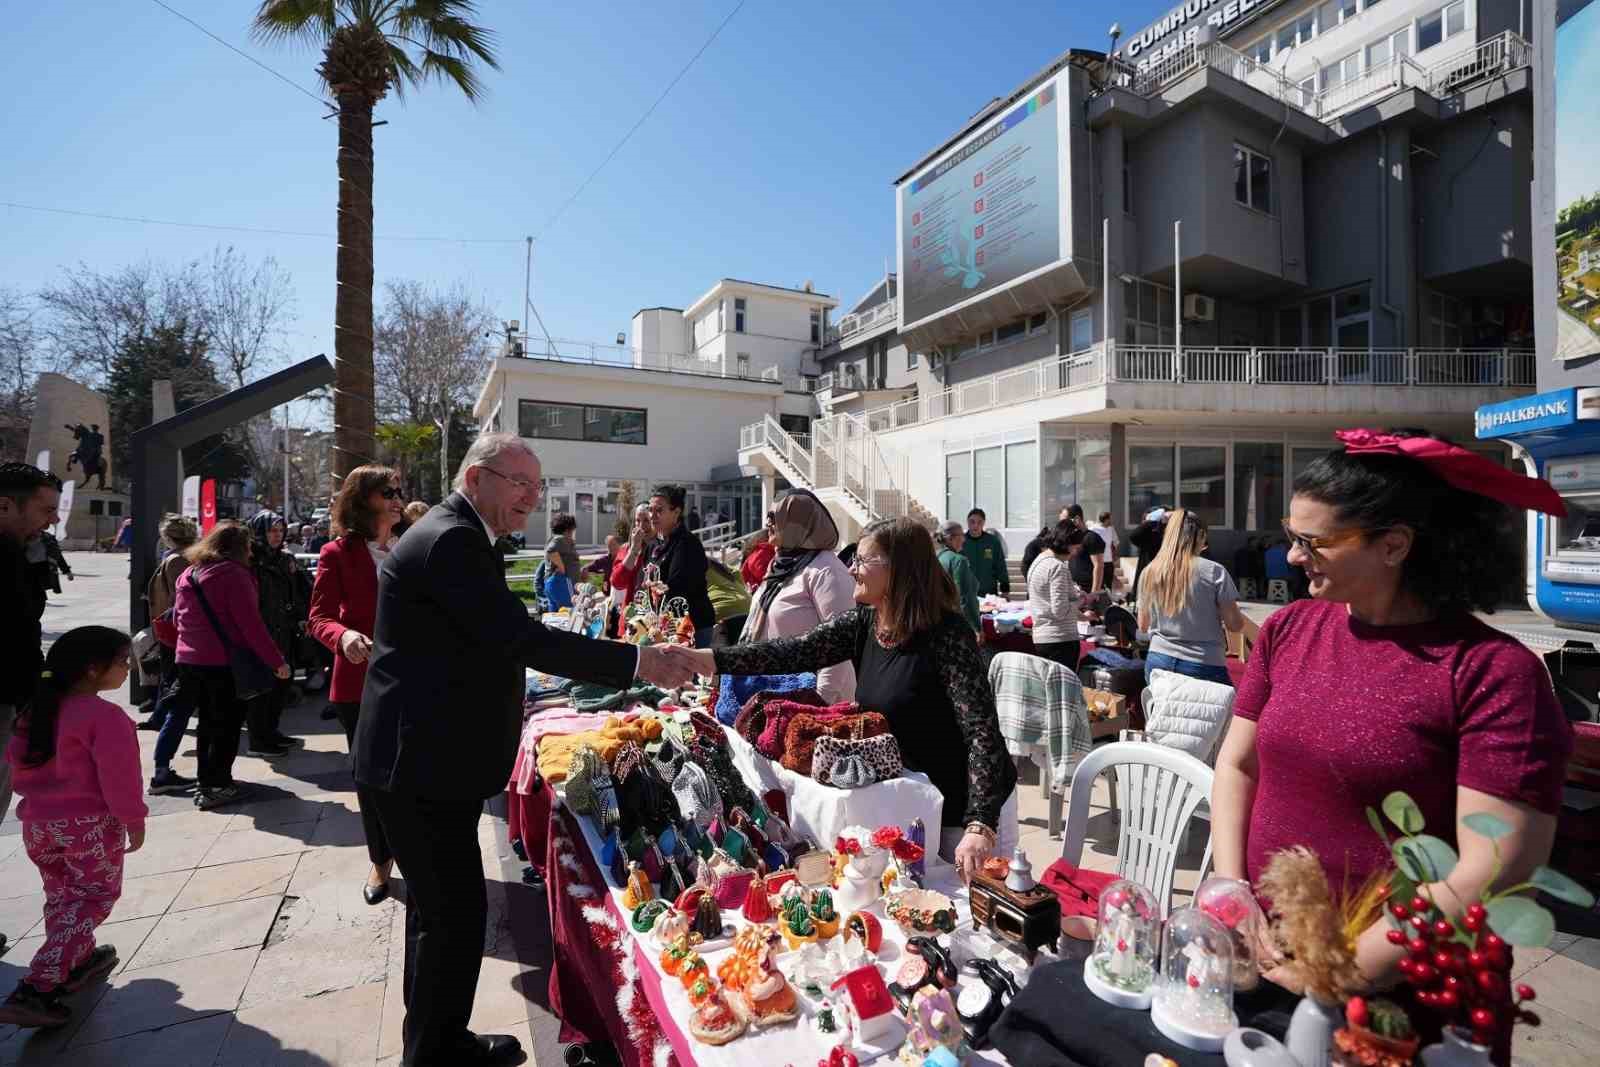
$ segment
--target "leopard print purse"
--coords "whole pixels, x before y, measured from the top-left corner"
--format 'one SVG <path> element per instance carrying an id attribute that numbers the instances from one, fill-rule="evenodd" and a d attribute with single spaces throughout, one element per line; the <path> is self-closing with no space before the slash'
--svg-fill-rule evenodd
<path id="1" fill-rule="evenodd" d="M 903 769 L 901 754 L 895 737 L 890 732 L 860 739 L 821 736 L 816 742 L 811 770 L 813 779 L 821 784 L 842 788 L 858 788 L 901 776 Z"/>

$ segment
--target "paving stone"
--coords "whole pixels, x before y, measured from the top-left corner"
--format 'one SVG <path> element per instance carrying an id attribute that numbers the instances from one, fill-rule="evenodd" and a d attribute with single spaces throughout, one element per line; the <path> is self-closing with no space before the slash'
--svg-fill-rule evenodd
<path id="1" fill-rule="evenodd" d="M 321 931 L 270 943 L 261 953 L 241 999 L 242 1007 L 248 1007 L 294 999 L 320 998 L 325 994 L 370 984 L 381 985 L 388 978 L 389 933 L 385 927 L 351 927 L 331 932 Z"/>
<path id="2" fill-rule="evenodd" d="M 266 1004 L 241 1008 L 216 1060 L 217 1067 L 248 1067 L 276 1063 L 313 1063 L 330 1067 L 369 1067 L 374 1063 L 384 992 L 382 984 L 360 985 L 321 996 L 277 1000 Z"/>
<path id="3" fill-rule="evenodd" d="M 102 924 L 95 932 L 96 944 L 113 946 L 118 950 L 119 962 L 112 975 L 125 969 L 159 921 L 159 916 L 152 916 Z M 33 955 L 46 940 L 42 923 L 35 933 L 7 949 L 7 958 L 25 972 Z"/>
<path id="4" fill-rule="evenodd" d="M 9 1067 L 13 1064 L 68 1064 L 73 1062 L 71 1057 L 62 1053 L 98 1003 L 107 994 L 108 984 L 102 980 L 64 998 L 64 1002 L 73 1012 L 73 1019 L 62 1028 L 47 1031 L 0 1025 L 0 1066 Z M 31 960 L 31 949 L 26 955 L 14 948 L 0 963 L 0 987 L 8 992 L 26 973 Z"/>
<path id="5" fill-rule="evenodd" d="M 41 888 L 36 887 L 18 896 L 10 896 L 0 900 L 0 932 L 15 940 L 25 937 L 42 921 L 44 895 Z"/>
<path id="6" fill-rule="evenodd" d="M 71 1067 L 211 1067 L 225 1038 L 237 1025 L 232 1015 L 224 1013 L 207 1016 L 162 1029 L 109 1040 L 70 1050 Z M 260 1063 L 283 1063 L 269 1058 L 256 1061 Z"/>
<path id="7" fill-rule="evenodd" d="M 1523 976 L 1522 980 L 1534 987 L 1538 995 L 1536 1010 L 1552 1009 L 1576 1020 L 1600 1020 L 1600 974 L 1584 964 L 1561 955 L 1555 955 Z"/>
<path id="8" fill-rule="evenodd" d="M 161 918 L 141 949 L 129 964 L 129 970 L 134 971 L 221 952 L 247 948 L 260 949 L 280 907 L 281 897 L 265 897 L 179 912 L 170 912 Z"/>
<path id="9" fill-rule="evenodd" d="M 1584 965 L 1597 971 L 1592 977 L 1596 981 L 1600 981 L 1600 939 L 1592 937 L 1574 937 L 1570 943 L 1557 949 L 1560 955 Z"/>
<path id="10" fill-rule="evenodd" d="M 172 903 L 171 910 L 176 912 L 247 899 L 271 896 L 280 897 L 286 892 L 290 879 L 299 860 L 298 853 L 201 868 L 193 873 L 187 884 Z"/>
<path id="11" fill-rule="evenodd" d="M 262 798 L 227 809 L 234 813 L 225 827 L 225 833 L 251 829 L 267 829 L 292 824 L 318 821 L 329 806 L 320 801 L 291 794 L 272 793 Z"/>
<path id="12" fill-rule="evenodd" d="M 127 855 L 124 868 L 124 878 L 137 878 L 154 874 L 191 870 L 196 867 L 214 842 L 221 835 L 226 816 L 218 814 L 209 829 L 186 830 L 181 834 L 166 834 L 152 833 L 148 827 L 145 845 L 137 852 Z"/>
<path id="13" fill-rule="evenodd" d="M 253 947 L 124 971 L 111 979 L 104 997 L 99 1001 L 70 1045 L 75 1057 L 79 1048 L 123 1036 L 168 1027 L 235 1009 L 259 951 Z"/>
<path id="14" fill-rule="evenodd" d="M 1518 1026 L 1513 1032 L 1513 1059 L 1531 1067 L 1593 1067 L 1600 1052 L 1600 1030 L 1547 1005 L 1542 995 L 1536 1007 L 1542 1023 L 1539 1027 Z"/>
<path id="15" fill-rule="evenodd" d="M 110 922 L 151 916 L 158 916 L 165 913 L 190 879 L 192 871 L 184 870 L 124 880 L 122 893 L 109 918 Z"/>
<path id="16" fill-rule="evenodd" d="M 306 821 L 262 829 L 252 828 L 219 834 L 197 865 L 203 867 L 298 853 L 310 847 L 307 843 L 316 825 L 314 821 Z"/>

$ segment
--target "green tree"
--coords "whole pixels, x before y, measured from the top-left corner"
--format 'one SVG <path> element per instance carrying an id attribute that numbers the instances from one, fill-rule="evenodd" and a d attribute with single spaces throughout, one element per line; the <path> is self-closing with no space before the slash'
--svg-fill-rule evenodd
<path id="1" fill-rule="evenodd" d="M 204 331 L 183 316 L 170 322 L 121 339 L 108 369 L 106 392 L 111 423 L 109 441 L 114 473 L 125 479 L 131 472 L 131 435 L 153 422 L 152 382 L 163 379 L 172 381 L 176 411 L 182 412 L 226 392 L 208 355 Z M 251 474 L 249 463 L 236 442 L 219 433 L 183 449 L 185 473 L 226 481 L 242 480 Z"/>
<path id="2" fill-rule="evenodd" d="M 401 484 L 408 500 L 422 497 L 426 494 L 422 484 L 431 459 L 433 468 L 437 468 L 439 438 L 437 427 L 418 423 L 390 423 L 376 428 L 376 438 L 382 458 L 399 470 Z"/>
<path id="3" fill-rule="evenodd" d="M 393 88 L 397 97 L 432 80 L 454 84 L 469 100 L 477 101 L 484 93 L 476 65 L 498 69 L 491 31 L 474 24 L 475 6 L 470 0 L 263 0 L 253 22 L 253 35 L 268 42 L 299 44 L 322 49 L 323 59 L 317 71 L 337 102 L 339 128 L 335 335 L 335 475 L 340 478 L 375 455 L 373 202 L 372 118 L 375 106 Z"/>

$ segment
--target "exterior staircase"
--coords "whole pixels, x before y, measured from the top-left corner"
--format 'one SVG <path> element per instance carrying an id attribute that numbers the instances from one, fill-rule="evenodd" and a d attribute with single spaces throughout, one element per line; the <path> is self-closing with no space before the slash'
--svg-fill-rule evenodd
<path id="1" fill-rule="evenodd" d="M 862 527 L 882 519 L 909 517 L 931 528 L 937 518 L 905 491 L 909 467 L 905 458 L 883 447 L 860 416 L 840 414 L 814 420 L 810 437 L 788 433 L 772 415 L 741 430 L 740 463 L 781 477 L 793 486 L 810 489 L 828 507 L 846 543 L 856 540 Z"/>

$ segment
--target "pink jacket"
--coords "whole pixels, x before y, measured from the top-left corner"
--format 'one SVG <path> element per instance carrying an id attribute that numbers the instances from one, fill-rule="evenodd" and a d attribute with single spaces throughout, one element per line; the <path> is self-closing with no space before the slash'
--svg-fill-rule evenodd
<path id="1" fill-rule="evenodd" d="M 143 827 L 146 817 L 139 746 L 133 722 L 120 707 L 92 694 L 65 697 L 59 710 L 55 756 L 36 768 L 23 765 L 28 740 L 21 726 L 11 740 L 5 756 L 13 769 L 14 790 L 23 798 L 16 812 L 21 820 L 34 822 L 110 813 L 131 829 Z"/>
<path id="2" fill-rule="evenodd" d="M 756 625 L 747 627 L 742 639 L 749 641 L 802 636 L 824 621 L 854 608 L 854 580 L 845 566 L 833 552 L 819 552 L 781 588 L 764 617 L 755 619 L 764 586 L 759 585 L 753 590 L 751 620 Z M 853 664 L 848 662 L 819 670 L 817 691 L 830 704 L 851 702 L 855 699 L 856 678 Z"/>
<path id="3" fill-rule="evenodd" d="M 284 657 L 272 639 L 260 615 L 258 589 L 254 578 L 244 565 L 229 561 L 189 568 L 178 581 L 174 617 L 178 632 L 175 660 L 180 664 L 203 666 L 227 666 L 228 646 L 215 632 L 192 587 L 199 580 L 208 603 L 225 630 L 229 644 L 250 648 L 268 667 L 275 668 L 285 663 Z"/>

